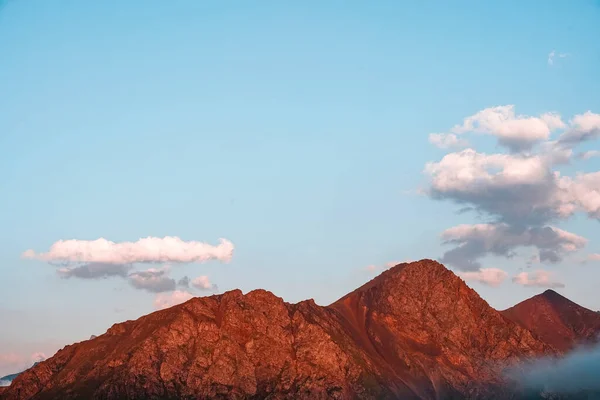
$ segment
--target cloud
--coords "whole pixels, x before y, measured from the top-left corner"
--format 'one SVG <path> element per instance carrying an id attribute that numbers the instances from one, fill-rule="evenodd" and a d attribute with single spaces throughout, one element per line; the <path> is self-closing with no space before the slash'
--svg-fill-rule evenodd
<path id="1" fill-rule="evenodd" d="M 502 220 L 518 223 L 529 220 L 544 222 L 556 216 L 570 212 L 571 209 L 562 210 L 561 206 L 564 201 L 559 192 L 560 177 L 552 172 L 542 157 L 501 154 L 489 154 L 479 153 L 472 149 L 467 149 L 460 152 L 447 154 L 441 161 L 426 163 L 425 172 L 430 178 L 431 186 L 428 193 L 432 198 L 440 200 L 451 200 L 463 206 L 469 205 L 479 212 L 488 213 Z"/>
<path id="2" fill-rule="evenodd" d="M 554 65 L 556 57 L 557 58 L 564 58 L 568 57 L 568 54 L 564 53 L 558 53 L 554 50 L 552 50 L 548 55 L 547 62 L 550 66 Z"/>
<path id="3" fill-rule="evenodd" d="M 600 379 L 598 379 L 598 371 L 600 371 L 600 346 L 589 348 L 581 347 L 559 358 L 541 358 L 509 370 L 508 376 L 526 390 L 556 394 L 567 395 L 577 394 L 582 396 L 577 398 L 595 399 L 600 393 Z M 545 398 L 554 398 L 549 395 Z"/>
<path id="4" fill-rule="evenodd" d="M 582 237 L 552 226 L 523 228 L 513 227 L 504 223 L 460 225 L 445 230 L 441 236 L 443 243 L 456 245 L 456 247 L 444 253 L 440 260 L 463 271 L 477 271 L 482 267 L 478 260 L 488 254 L 492 254 L 509 258 L 513 256 L 516 249 L 520 247 L 534 247 L 538 249 L 538 257 L 541 262 L 550 262 L 555 263 L 561 261 L 565 253 L 577 251 L 586 245 L 587 240 Z"/>
<path id="5" fill-rule="evenodd" d="M 470 206 L 480 213 L 485 213 L 502 221 L 517 225 L 540 225 L 552 220 L 568 218 L 577 211 L 587 212 L 590 217 L 600 219 L 600 172 L 582 173 L 573 178 L 552 170 L 549 155 L 524 155 L 490 154 L 479 153 L 472 149 L 467 149 L 460 152 L 447 154 L 441 161 L 427 163 L 424 171 L 430 178 L 430 187 L 426 193 L 435 200 L 450 200 L 462 206 Z"/>
<path id="6" fill-rule="evenodd" d="M 134 272 L 129 275 L 129 281 L 132 286 L 138 289 L 143 289 L 154 293 L 165 292 L 175 290 L 176 286 L 176 281 L 173 279 L 167 276 L 168 268 L 164 268 L 156 269 L 152 268 L 147 270 Z"/>
<path id="7" fill-rule="evenodd" d="M 113 276 L 126 277 L 128 272 L 131 268 L 131 265 L 118 264 L 96 263 L 90 263 L 74 267 L 68 267 L 58 268 L 57 273 L 63 278 L 69 278 L 73 277 L 85 279 L 92 279 L 105 278 Z"/>
<path id="8" fill-rule="evenodd" d="M 386 270 L 396 266 L 403 263 L 409 263 L 413 261 L 411 260 L 406 260 L 404 261 L 393 261 L 387 262 L 383 265 L 382 266 L 374 265 L 368 265 L 365 269 L 366 271 L 371 272 L 377 272 Z"/>
<path id="9" fill-rule="evenodd" d="M 600 253 L 596 253 L 598 254 L 592 254 L 588 255 L 588 260 L 591 261 L 600 261 Z"/>
<path id="10" fill-rule="evenodd" d="M 574 116 L 566 125 L 556 113 L 544 113 L 536 117 L 515 115 L 514 106 L 499 106 L 485 109 L 464 119 L 463 123 L 454 127 L 451 131 L 458 136 L 471 132 L 488 134 L 497 138 L 499 143 L 508 147 L 509 152 L 483 153 L 471 148 L 447 154 L 438 161 L 426 163 L 423 173 L 429 178 L 429 186 L 421 192 L 435 200 L 450 201 L 461 207 L 461 213 L 472 212 L 488 223 L 451 228 L 442 234 L 443 242 L 457 246 L 445 253 L 441 261 L 448 263 L 463 271 L 478 272 L 481 266 L 477 259 L 489 254 L 513 257 L 520 246 L 537 248 L 536 261 L 555 263 L 561 261 L 565 253 L 580 250 L 585 244 L 585 239 L 552 226 L 559 221 L 566 220 L 580 211 L 590 218 L 600 220 L 600 171 L 566 176 L 555 169 L 558 165 L 571 163 L 574 146 L 584 141 L 600 138 L 600 115 L 589 111 Z M 579 158 L 586 159 L 596 155 L 594 150 L 588 153 L 580 153 Z M 557 140 L 549 136 L 556 130 L 564 130 Z"/>
<path id="11" fill-rule="evenodd" d="M 594 150 L 590 150 L 592 151 L 589 151 L 578 153 L 577 157 L 580 159 L 585 160 L 587 160 L 596 157 L 600 157 L 600 151 Z"/>
<path id="12" fill-rule="evenodd" d="M 483 268 L 478 271 L 463 272 L 459 272 L 458 275 L 466 281 L 476 281 L 484 284 L 489 286 L 496 287 L 500 285 L 508 276 L 506 272 L 500 269 L 494 268 Z"/>
<path id="13" fill-rule="evenodd" d="M 200 276 L 195 278 L 191 281 L 191 285 L 196 288 L 202 290 L 216 290 L 217 286 L 214 284 L 210 283 L 209 278 L 206 276 Z"/>
<path id="14" fill-rule="evenodd" d="M 12 352 L 7 353 L 0 353 L 0 376 L 7 374 L 17 373 L 22 371 L 32 366 L 36 362 L 42 361 L 47 358 L 45 354 L 41 352 L 35 352 L 28 356 Z"/>
<path id="15" fill-rule="evenodd" d="M 566 286 L 564 284 L 553 279 L 553 275 L 550 271 L 538 270 L 531 273 L 523 272 L 516 275 L 512 280 L 514 283 L 529 287 L 550 288 L 562 288 Z"/>
<path id="16" fill-rule="evenodd" d="M 157 295 L 154 301 L 154 305 L 155 309 L 160 310 L 168 308 L 181 303 L 185 302 L 194 297 L 190 292 L 177 290 L 168 294 L 164 293 L 161 293 Z"/>
<path id="17" fill-rule="evenodd" d="M 206 243 L 194 241 L 185 241 L 177 237 L 166 237 L 162 238 L 149 237 L 133 242 L 125 242 L 117 243 L 101 238 L 93 241 L 79 240 L 61 240 L 54 243 L 47 253 L 37 253 L 32 250 L 27 250 L 21 255 L 25 258 L 42 260 L 50 262 L 123 264 L 142 263 L 197 263 L 211 260 L 230 261 L 233 255 L 234 247 L 232 243 L 225 239 L 220 239 L 219 245 L 215 246 Z"/>
<path id="18" fill-rule="evenodd" d="M 446 148 L 467 147 L 469 142 L 463 139 L 459 139 L 457 135 L 451 133 L 447 134 L 443 133 L 433 133 L 429 135 L 429 142 L 439 148 L 446 149 Z"/>
<path id="19" fill-rule="evenodd" d="M 535 143 L 548 139 L 552 131 L 566 127 L 564 123 L 559 115 L 554 113 L 546 113 L 537 117 L 516 115 L 514 105 L 506 105 L 487 108 L 478 112 L 475 114 L 464 119 L 462 124 L 456 126 L 451 130 L 455 134 L 460 134 L 471 132 L 495 136 L 500 144 L 515 152 L 531 149 Z"/>
<path id="20" fill-rule="evenodd" d="M 584 113 L 574 116 L 570 123 L 569 129 L 560 136 L 558 140 L 559 143 L 573 146 L 585 141 L 594 140 L 600 138 L 600 114 L 596 114 L 588 111 Z"/>
<path id="21" fill-rule="evenodd" d="M 184 275 L 177 283 L 177 285 L 182 287 L 189 288 L 189 285 L 191 280 L 189 277 L 185 276 Z"/>
<path id="22" fill-rule="evenodd" d="M 48 357 L 42 352 L 36 352 L 31 355 L 31 359 L 34 363 L 43 361 Z"/>

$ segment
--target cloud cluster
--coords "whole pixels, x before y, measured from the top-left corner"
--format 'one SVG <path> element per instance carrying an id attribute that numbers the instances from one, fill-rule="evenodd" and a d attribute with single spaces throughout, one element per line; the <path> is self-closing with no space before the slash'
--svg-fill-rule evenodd
<path id="1" fill-rule="evenodd" d="M 483 271 L 480 259 L 490 254 L 512 258 L 520 247 L 533 247 L 538 251 L 534 258 L 541 263 L 558 263 L 568 254 L 579 250 L 586 245 L 587 239 L 553 226 L 556 222 L 567 219 L 579 212 L 600 221 L 600 172 L 580 173 L 573 176 L 564 176 L 556 169 L 557 165 L 568 163 L 574 158 L 574 148 L 581 143 L 600 138 L 600 115 L 587 111 L 566 122 L 556 113 L 546 113 L 536 116 L 516 115 L 514 106 L 508 105 L 484 109 L 464 119 L 462 123 L 454 126 L 448 134 L 435 134 L 434 138 L 440 142 L 449 134 L 453 144 L 469 133 L 490 135 L 509 152 L 485 153 L 469 148 L 447 154 L 439 161 L 426 163 L 424 171 L 429 180 L 429 187 L 423 192 L 432 199 L 452 202 L 460 206 L 465 213 L 470 211 L 487 220 L 485 224 L 461 225 L 448 229 L 442 233 L 442 242 L 455 246 L 443 255 L 442 261 L 464 272 L 473 280 L 489 280 L 490 269 Z M 588 159 L 595 155 L 594 151 L 577 154 L 580 160 Z M 534 282 L 535 278 L 526 281 L 521 278 L 521 282 Z"/>
<path id="2" fill-rule="evenodd" d="M 164 267 L 158 269 L 152 268 L 142 271 L 135 271 L 129 275 L 129 281 L 132 286 L 138 289 L 141 289 L 156 293 L 175 290 L 176 286 L 176 282 L 175 279 L 171 278 L 167 275 L 169 269 Z"/>
<path id="3" fill-rule="evenodd" d="M 521 285 L 530 287 L 547 288 L 562 288 L 566 286 L 563 283 L 559 282 L 553 278 L 553 274 L 551 272 L 542 270 L 537 270 L 530 273 L 526 272 L 522 272 L 518 274 L 513 278 L 513 282 Z"/>
<path id="4" fill-rule="evenodd" d="M 60 240 L 54 243 L 47 253 L 37 253 L 32 250 L 28 250 L 23 253 L 23 258 L 37 259 L 50 262 L 79 263 L 126 264 L 141 263 L 199 263 L 211 260 L 230 261 L 233 255 L 234 247 L 232 243 L 225 239 L 220 239 L 220 243 L 216 246 L 201 242 L 193 241 L 185 241 L 177 237 L 166 237 L 162 238 L 150 237 L 140 239 L 135 242 L 127 242 L 117 243 L 101 238 L 93 241 L 81 240 Z"/>
<path id="5" fill-rule="evenodd" d="M 209 281 L 209 278 L 206 276 L 200 276 L 195 278 L 191 281 L 191 285 L 196 288 L 200 290 L 216 290 L 217 286 Z"/>
<path id="6" fill-rule="evenodd" d="M 187 291 L 178 291 L 177 287 L 188 289 L 191 285 L 198 290 L 217 290 L 217 286 L 209 282 L 208 276 L 201 276 L 193 280 L 186 276 L 177 281 L 169 276 L 170 264 L 199 263 L 211 260 L 230 261 L 235 247 L 230 241 L 222 238 L 217 246 L 195 241 L 185 241 L 177 237 L 147 237 L 134 242 L 125 242 L 117 243 L 101 238 L 93 241 L 79 240 L 61 240 L 54 243 L 47 253 L 37 253 L 30 249 L 21 254 L 24 258 L 42 260 L 54 264 L 58 263 L 64 265 L 56 270 L 61 278 L 97 279 L 112 277 L 126 278 L 132 287 L 158 294 L 155 304 L 167 307 L 180 299 L 194 296 Z M 163 267 L 132 271 L 135 263 L 144 264 L 169 263 Z"/>
<path id="7" fill-rule="evenodd" d="M 118 264 L 96 263 L 90 263 L 72 267 L 63 267 L 58 269 L 57 272 L 61 277 L 66 278 L 74 277 L 84 279 L 92 279 L 105 278 L 114 276 L 123 277 L 127 277 L 128 271 L 132 268 L 130 265 Z"/>
<path id="8" fill-rule="evenodd" d="M 452 133 L 457 134 L 462 134 L 470 132 L 495 136 L 500 144 L 507 147 L 512 151 L 518 151 L 530 149 L 537 142 L 547 140 L 553 131 L 565 127 L 564 123 L 559 115 L 552 113 L 546 113 L 537 117 L 516 115 L 513 105 L 508 105 L 488 108 L 480 111 L 475 114 L 464 119 L 462 124 L 457 125 L 452 129 Z"/>
<path id="9" fill-rule="evenodd" d="M 508 276 L 506 272 L 500 269 L 494 268 L 482 268 L 477 271 L 461 272 L 460 271 L 458 275 L 466 281 L 476 281 L 484 284 L 489 286 L 496 287 L 505 281 Z"/>
<path id="10" fill-rule="evenodd" d="M 441 236 L 444 243 L 457 245 L 454 248 L 444 253 L 441 260 L 464 271 L 475 271 L 482 267 L 478 260 L 488 254 L 509 257 L 513 256 L 515 249 L 521 246 L 527 247 L 532 246 L 539 249 L 539 254 L 535 257 L 542 262 L 556 263 L 561 261 L 563 254 L 576 251 L 584 247 L 587 242 L 585 238 L 555 227 L 548 226 L 540 227 L 526 227 L 514 226 L 504 223 L 493 223 L 489 224 L 459 225 L 445 230 Z"/>

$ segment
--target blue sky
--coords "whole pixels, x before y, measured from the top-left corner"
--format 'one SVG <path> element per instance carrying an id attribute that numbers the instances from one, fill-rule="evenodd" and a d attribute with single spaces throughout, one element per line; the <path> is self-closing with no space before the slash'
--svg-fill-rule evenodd
<path id="1" fill-rule="evenodd" d="M 319 304 L 328 304 L 375 275 L 367 266 L 384 266 L 387 262 L 441 257 L 449 247 L 441 244 L 440 233 L 453 226 L 481 222 L 474 213 L 457 214 L 460 205 L 417 193 L 429 183 L 423 171 L 427 162 L 438 162 L 451 150 L 435 148 L 428 140 L 429 133 L 446 132 L 469 116 L 493 106 L 514 105 L 517 114 L 536 116 L 557 111 L 565 121 L 587 111 L 600 112 L 600 27 L 598 2 L 529 1 L 381 2 L 253 2 L 76 1 L 8 0 L 0 8 L 0 304 L 0 354 L 51 353 L 59 347 L 103 332 L 113 323 L 151 312 L 157 293 L 136 289 L 123 278 L 90 279 L 60 278 L 54 265 L 21 257 L 27 248 L 46 253 L 58 239 L 94 240 L 102 237 L 115 242 L 133 242 L 145 237 L 177 236 L 184 240 L 216 244 L 225 237 L 236 245 L 231 263 L 214 261 L 171 266 L 172 278 L 206 276 L 223 290 L 265 288 L 291 302 L 313 297 Z M 596 290 L 600 264 L 577 261 L 599 251 L 598 221 L 580 212 L 551 224 L 588 239 L 586 247 L 545 268 L 565 284 L 560 293 L 590 308 L 600 309 Z M 469 282 L 493 307 L 504 308 L 545 289 L 513 284 L 509 279 L 498 287 Z M 486 256 L 480 263 L 516 275 L 526 262 L 520 257 Z M 555 167 L 566 175 L 600 171 L 600 157 Z M 492 137 L 473 134 L 479 152 L 500 152 Z M 577 151 L 600 149 L 598 140 L 582 143 Z M 548 63 L 549 52 L 566 55 Z"/>

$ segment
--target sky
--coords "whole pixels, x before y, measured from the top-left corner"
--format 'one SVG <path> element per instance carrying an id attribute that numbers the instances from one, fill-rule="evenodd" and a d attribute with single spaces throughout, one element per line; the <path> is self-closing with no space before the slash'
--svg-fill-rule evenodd
<path id="1" fill-rule="evenodd" d="M 4 0 L 0 5 L 0 366 L 0 374 L 15 372 L 67 345 L 103 333 L 112 325 L 188 299 L 235 289 L 266 288 L 290 303 L 313 297 L 318 304 L 328 305 L 395 263 L 426 258 L 442 260 L 496 309 L 503 309 L 550 288 L 589 308 L 600 311 L 597 289 L 600 278 L 600 94 L 600 3 L 593 1 L 324 2 L 85 1 Z"/>

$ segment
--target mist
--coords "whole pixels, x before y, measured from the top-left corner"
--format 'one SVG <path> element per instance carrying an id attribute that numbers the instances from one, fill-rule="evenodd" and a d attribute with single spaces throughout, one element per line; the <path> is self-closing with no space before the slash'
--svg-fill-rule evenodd
<path id="1" fill-rule="evenodd" d="M 583 395 L 588 399 L 600 399 L 600 345 L 577 348 L 564 356 L 559 358 L 550 357 L 539 359 L 510 370 L 509 377 L 517 382 L 519 386 L 527 392 L 539 392 L 563 395 Z"/>

